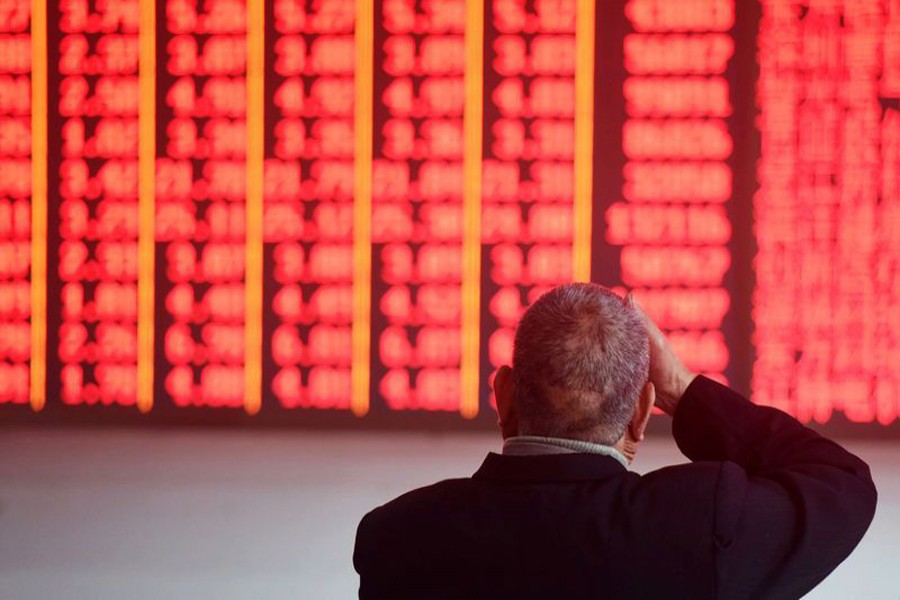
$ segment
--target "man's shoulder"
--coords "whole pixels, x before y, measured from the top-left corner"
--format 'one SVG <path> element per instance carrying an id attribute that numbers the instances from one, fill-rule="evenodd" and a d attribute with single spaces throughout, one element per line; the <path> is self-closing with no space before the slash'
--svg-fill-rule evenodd
<path id="1" fill-rule="evenodd" d="M 665 502 L 670 510 L 681 501 L 696 507 L 703 506 L 708 509 L 713 502 L 723 466 L 722 462 L 705 461 L 669 466 L 642 474 L 626 470 L 611 477 L 593 480 L 569 481 L 531 479 L 514 488 L 520 488 L 522 501 L 536 495 L 566 497 L 573 494 L 580 498 L 589 495 L 626 497 L 635 509 Z M 419 520 L 428 520 L 436 515 L 457 515 L 461 512 L 470 512 L 481 502 L 493 503 L 501 488 L 506 488 L 509 483 L 469 477 L 444 480 L 408 491 L 373 509 L 365 515 L 360 527 L 389 528 Z M 706 502 L 695 503 L 705 497 Z"/>
<path id="2" fill-rule="evenodd" d="M 675 485 L 679 487 L 683 484 L 704 484 L 699 487 L 717 483 L 723 467 L 727 465 L 736 466 L 729 461 L 697 461 L 662 467 L 641 475 L 637 485 L 644 488 L 665 487 Z"/>
<path id="3" fill-rule="evenodd" d="M 655 548 L 665 539 L 684 555 L 703 562 L 707 546 L 696 544 L 699 533 L 711 530 L 716 482 L 722 463 L 696 463 L 663 468 L 643 475 L 618 468 L 601 477 L 557 477 L 548 481 L 536 476 L 515 481 L 480 477 L 449 479 L 409 491 L 372 510 L 364 516 L 358 526 L 354 562 L 358 571 L 395 565 L 453 564 L 460 548 L 468 548 L 466 556 L 498 552 L 528 531 L 529 538 L 541 548 L 549 547 L 562 536 L 602 554 L 610 544 L 620 548 Z"/>
<path id="4" fill-rule="evenodd" d="M 414 511 L 431 510 L 437 509 L 440 504 L 448 498 L 462 494 L 474 484 L 473 480 L 469 477 L 442 480 L 429 485 L 410 490 L 375 508 L 365 515 L 363 521 L 376 522 L 404 515 Z"/>
<path id="5" fill-rule="evenodd" d="M 381 564 L 387 557 L 405 564 L 419 560 L 431 551 L 427 539 L 440 538 L 448 536 L 449 515 L 460 514 L 466 505 L 466 499 L 471 497 L 469 490 L 475 484 L 471 478 L 457 478 L 445 480 L 409 491 L 371 510 L 363 516 L 357 527 L 354 555 L 354 563 L 359 572 L 366 565 Z"/>
<path id="6" fill-rule="evenodd" d="M 648 472 L 633 480 L 628 497 L 631 512 L 637 514 L 654 514 L 663 507 L 668 515 L 682 519 L 704 521 L 707 516 L 712 516 L 719 494 L 723 469 L 727 466 L 736 467 L 733 463 L 710 461 L 700 461 L 669 466 Z"/>

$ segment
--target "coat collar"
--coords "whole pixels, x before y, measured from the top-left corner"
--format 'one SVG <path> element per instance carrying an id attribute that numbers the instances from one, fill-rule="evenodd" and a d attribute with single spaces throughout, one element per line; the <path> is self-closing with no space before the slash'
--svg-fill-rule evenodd
<path id="1" fill-rule="evenodd" d="M 614 457 L 595 454 L 574 453 L 570 454 L 555 454 L 520 456 L 516 455 L 501 455 L 494 453 L 489 453 L 481 466 L 472 477 L 477 480 L 516 482 L 581 481 L 602 479 L 628 472 Z"/>

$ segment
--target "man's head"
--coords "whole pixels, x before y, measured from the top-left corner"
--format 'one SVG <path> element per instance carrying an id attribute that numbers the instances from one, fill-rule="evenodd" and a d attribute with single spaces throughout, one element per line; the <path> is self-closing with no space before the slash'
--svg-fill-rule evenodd
<path id="1" fill-rule="evenodd" d="M 653 385 L 648 383 L 649 349 L 647 333 L 641 316 L 634 306 L 606 288 L 595 284 L 568 284 L 556 288 L 540 297 L 524 314 L 516 330 L 512 370 L 505 366 L 496 374 L 494 389 L 504 437 L 515 435 L 537 435 L 577 439 L 612 445 L 622 445 L 627 441 L 640 441 L 653 403 Z"/>

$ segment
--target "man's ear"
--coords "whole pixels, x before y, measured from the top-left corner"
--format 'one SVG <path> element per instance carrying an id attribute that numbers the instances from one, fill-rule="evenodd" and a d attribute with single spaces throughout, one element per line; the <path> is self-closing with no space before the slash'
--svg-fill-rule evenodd
<path id="1" fill-rule="evenodd" d="M 500 427 L 503 438 L 511 437 L 518 434 L 518 421 L 516 408 L 514 404 L 514 400 L 512 374 L 512 369 L 508 366 L 504 365 L 499 368 L 494 377 L 493 384 L 493 388 L 495 401 L 499 418 L 498 423 Z"/>
<path id="2" fill-rule="evenodd" d="M 634 414 L 628 425 L 628 436 L 632 442 L 641 442 L 644 438 L 644 432 L 652 412 L 655 400 L 655 388 L 652 382 L 648 381 L 643 387 L 640 393 Z"/>

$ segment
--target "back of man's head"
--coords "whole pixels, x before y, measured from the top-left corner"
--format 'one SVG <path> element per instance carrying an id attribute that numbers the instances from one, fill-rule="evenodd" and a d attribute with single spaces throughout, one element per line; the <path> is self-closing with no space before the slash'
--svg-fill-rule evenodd
<path id="1" fill-rule="evenodd" d="M 513 393 L 519 421 L 519 434 L 571 438 L 612 445 L 621 437 L 634 412 L 640 392 L 648 377 L 649 351 L 647 332 L 637 311 L 609 289 L 595 284 L 579 283 L 560 286 L 541 296 L 524 314 L 516 330 L 513 359 Z"/>

